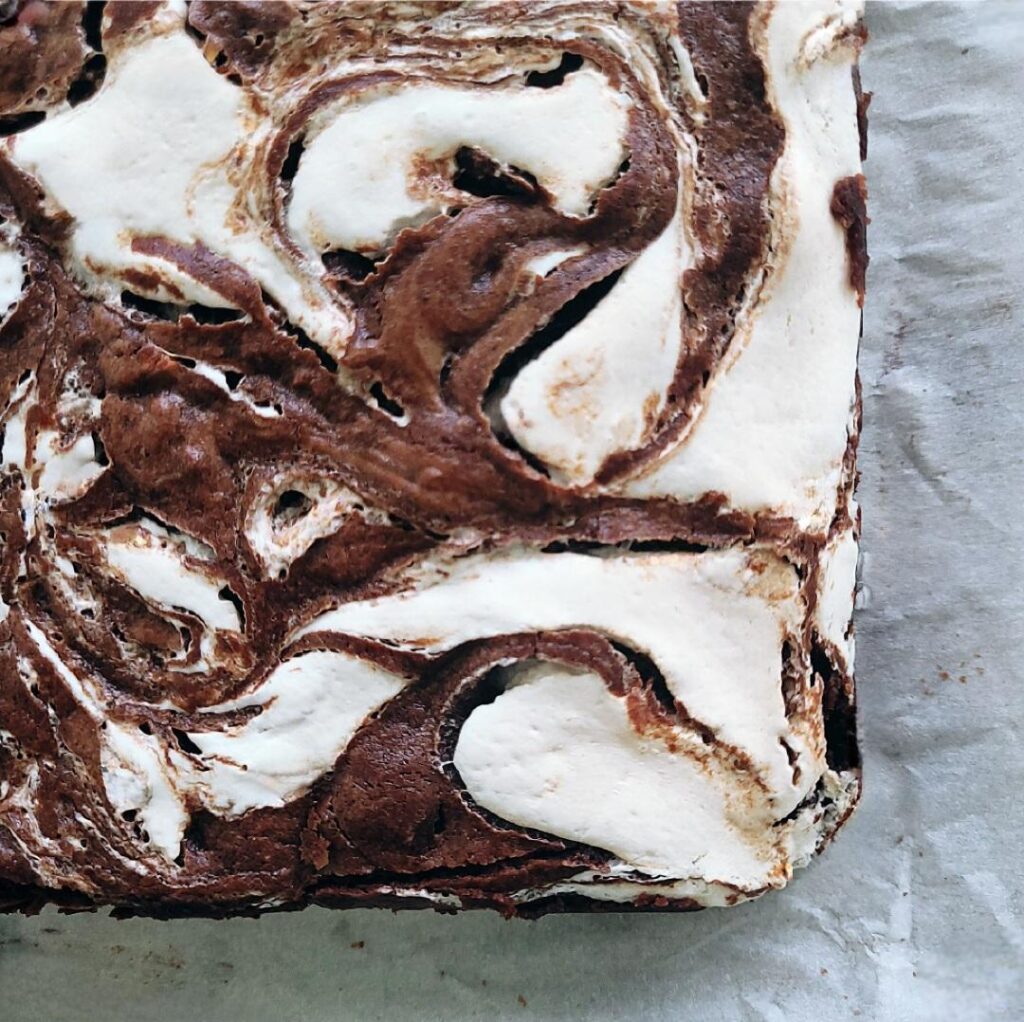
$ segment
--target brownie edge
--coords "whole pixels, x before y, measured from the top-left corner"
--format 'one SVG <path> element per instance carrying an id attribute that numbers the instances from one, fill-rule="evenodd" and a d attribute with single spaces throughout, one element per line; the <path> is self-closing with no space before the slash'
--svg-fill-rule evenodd
<path id="1" fill-rule="evenodd" d="M 0 605 L 0 911 L 111 909 L 117 916 L 232 916 L 319 906 L 498 910 L 511 917 L 570 911 L 683 911 L 736 904 L 782 887 L 834 838 L 860 798 L 852 618 L 861 519 L 854 492 L 861 409 L 856 367 L 867 262 L 866 108 L 856 63 L 866 37 L 857 0 L 774 3 L 226 3 L 48 4 L 18 0 L 0 18 Z"/>

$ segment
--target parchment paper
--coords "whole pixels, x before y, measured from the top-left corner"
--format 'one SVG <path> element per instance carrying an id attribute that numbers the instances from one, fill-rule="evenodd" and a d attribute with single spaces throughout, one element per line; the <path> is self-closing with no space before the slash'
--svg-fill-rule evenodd
<path id="1" fill-rule="evenodd" d="M 866 418 L 860 495 L 865 511 L 862 609 L 858 623 L 858 679 L 866 781 L 864 803 L 834 847 L 786 891 L 741 908 L 679 916 L 583 916 L 508 923 L 494 915 L 311 911 L 240 921 L 116 922 L 102 916 L 0 918 L 0 1018 L 5 1022 L 189 1022 L 468 1019 L 783 1020 L 841 1019 L 994 1021 L 1024 1019 L 1024 885 L 1021 866 L 1024 688 L 1020 659 L 1024 636 L 1024 317 L 1019 296 L 1024 275 L 1024 2 L 875 6 L 868 11 L 872 40 L 863 63 L 865 86 L 874 91 L 869 164 L 872 260 L 862 357 Z"/>

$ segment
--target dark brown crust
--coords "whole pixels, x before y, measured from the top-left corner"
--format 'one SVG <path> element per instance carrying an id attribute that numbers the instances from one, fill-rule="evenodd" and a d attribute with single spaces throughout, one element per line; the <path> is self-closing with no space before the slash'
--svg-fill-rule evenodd
<path id="1" fill-rule="evenodd" d="M 408 414 L 406 424 L 338 385 L 332 358 L 296 329 L 242 269 L 202 247 L 136 237 L 134 249 L 174 264 L 231 303 L 244 317 L 222 323 L 197 306 L 140 312 L 87 298 L 63 269 L 68 219 L 47 217 L 35 185 L 0 154 L 0 214 L 20 223 L 29 279 L 19 304 L 0 326 L 0 391 L 10 395 L 27 372 L 35 372 L 40 402 L 26 428 L 96 436 L 111 466 L 83 496 L 55 510 L 55 536 L 27 539 L 16 475 L 0 475 L 0 594 L 12 610 L 0 626 L 0 720 L 14 742 L 0 742 L 0 777 L 16 786 L 43 762 L 33 820 L 8 812 L 0 818 L 0 910 L 35 911 L 47 901 L 71 912 L 111 904 L 119 915 L 231 916 L 317 905 L 449 908 L 402 891 L 419 890 L 524 917 L 564 911 L 692 910 L 696 902 L 659 898 L 620 906 L 561 894 L 518 904 L 512 897 L 603 866 L 609 853 L 511 826 L 474 805 L 449 763 L 456 730 L 494 682 L 498 663 L 537 659 L 595 670 L 628 704 L 636 728 L 689 728 L 738 770 L 747 764 L 636 667 L 636 654 L 589 630 L 500 636 L 435 656 L 400 652 L 380 643 L 321 633 L 287 645 L 294 627 L 337 603 L 395 591 L 406 569 L 429 554 L 440 560 L 514 544 L 556 552 L 625 543 L 688 551 L 766 545 L 798 567 L 812 608 L 815 564 L 826 537 L 805 535 L 786 517 L 732 510 L 725 495 L 710 492 L 692 503 L 635 500 L 561 488 L 495 435 L 482 407 L 496 374 L 570 302 L 629 263 L 665 227 L 674 210 L 678 171 L 672 136 L 642 83 L 617 54 L 591 40 L 553 43 L 508 38 L 506 54 L 521 47 L 539 67 L 568 51 L 597 67 L 634 99 L 627 141 L 630 158 L 584 218 L 562 216 L 530 182 L 404 233 L 362 279 L 325 269 L 323 279 L 352 305 L 358 330 L 340 368 L 368 393 L 377 385 Z M 231 820 L 194 810 L 177 871 L 137 873 L 123 864 L 138 853 L 138 834 L 103 795 L 98 728 L 28 637 L 27 621 L 42 629 L 63 660 L 106 693 L 112 722 L 149 731 L 174 746 L 183 734 L 221 726 L 256 711 L 202 712 L 251 689 L 284 657 L 330 648 L 370 661 L 410 680 L 409 687 L 365 723 L 333 768 L 298 800 Z M 728 349 L 746 284 L 768 250 L 770 221 L 769 180 L 783 145 L 783 127 L 765 97 L 764 70 L 752 48 L 749 4 L 679 3 L 674 16 L 708 100 L 703 124 L 680 96 L 674 114 L 697 141 L 700 186 L 693 199 L 693 227 L 703 255 L 683 279 L 685 342 L 666 409 L 641 449 L 615 454 L 600 470 L 604 483 L 633 470 L 678 438 Z M 385 30 L 389 5 L 327 5 L 306 9 L 275 2 L 224 4 L 195 0 L 187 16 L 200 46 L 225 75 L 257 90 L 280 72 L 300 81 L 309 61 L 301 32 L 321 45 L 383 56 L 399 44 L 448 58 L 452 42 L 428 32 L 406 38 Z M 196 676 L 168 670 L 168 659 L 197 660 L 202 623 L 184 612 L 158 615 L 103 567 L 97 535 L 144 515 L 210 546 L 215 570 L 244 611 L 244 636 L 223 642 L 219 666 Z M 379 516 L 354 516 L 333 534 L 315 541 L 281 578 L 267 578 L 242 526 L 277 472 L 296 467 L 354 490 Z M 0 24 L 0 115 L 37 109 L 39 83 L 47 85 L 46 104 L 63 99 L 88 59 L 80 4 L 57 5 L 35 26 Z M 830 764 L 858 769 L 852 680 L 809 627 L 791 640 L 793 664 L 810 662 L 822 678 Z M 391 70 L 328 82 L 297 104 L 270 147 L 268 216 L 288 252 L 281 170 L 314 111 L 345 93 L 380 88 L 409 75 Z M 847 234 L 851 283 L 863 301 L 866 217 L 862 176 L 837 183 L 831 210 Z M 109 4 L 103 43 L 129 46 L 156 4 Z M 536 253 L 574 245 L 586 248 L 527 294 L 516 289 L 521 266 Z M 199 358 L 233 372 L 245 397 L 281 409 L 279 418 L 263 418 L 188 367 Z M 70 380 L 104 403 L 98 422 L 58 416 L 58 396 Z M 45 886 L 21 844 L 32 826 L 61 847 Z M 93 618 L 79 613 L 58 584 L 56 558 L 74 566 L 76 593 L 97 601 Z M 615 11 L 659 53 L 666 45 L 642 12 L 620 5 Z M 451 79 L 473 80 L 474 62 L 497 59 L 469 41 Z M 857 429 L 850 437 L 840 501 L 853 484 Z M 125 280 L 143 294 L 154 284 L 139 273 Z M 37 672 L 32 686 L 19 676 L 19 657 Z M 453 4 L 425 6 L 425 23 Z M 511 5 L 492 8 L 494 19 L 510 18 Z M 169 696 L 178 709 L 153 706 Z"/>
<path id="2" fill-rule="evenodd" d="M 195 32 L 201 35 L 209 48 L 223 52 L 233 71 L 247 81 L 252 79 L 256 71 L 274 58 L 276 37 L 301 18 L 297 6 L 278 0 L 242 0 L 230 4 L 205 0 L 194 0 L 189 9 L 189 23 Z"/>
<path id="3" fill-rule="evenodd" d="M 860 156 L 862 161 L 867 159 L 868 152 L 869 119 L 868 112 L 874 93 L 863 91 L 859 65 L 855 65 L 852 72 L 854 91 L 857 107 L 857 122 L 860 145 Z"/>
<path id="4" fill-rule="evenodd" d="M 865 294 L 866 275 L 869 259 L 867 248 L 867 225 L 870 221 L 867 214 L 867 187 L 863 173 L 838 180 L 835 185 L 830 206 L 831 213 L 841 225 L 846 235 L 849 279 L 850 285 L 857 293 L 859 304 L 863 306 Z"/>
<path id="5" fill-rule="evenodd" d="M 43 110 L 61 103 L 90 51 L 84 41 L 81 25 L 85 4 L 76 0 L 63 3 L 41 3 L 36 0 L 17 0 L 15 14 L 0 24 L 0 124 L 7 118 L 8 130 L 17 126 L 16 115 Z M 8 133 L 0 126 L 0 134 Z"/>
<path id="6" fill-rule="evenodd" d="M 104 15 L 107 21 L 104 37 L 107 42 L 113 42 L 143 24 L 157 12 L 161 5 L 160 0 L 115 0 L 105 5 Z"/>

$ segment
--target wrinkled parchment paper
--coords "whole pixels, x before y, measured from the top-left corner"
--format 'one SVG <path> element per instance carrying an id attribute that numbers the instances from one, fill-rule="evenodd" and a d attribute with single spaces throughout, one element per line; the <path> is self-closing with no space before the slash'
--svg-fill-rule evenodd
<path id="1" fill-rule="evenodd" d="M 1024 1 L 874 6 L 868 11 L 872 40 L 863 62 L 864 85 L 874 91 L 869 164 L 872 258 L 862 357 L 866 418 L 860 495 L 865 511 L 862 610 L 859 617 L 857 669 L 866 779 L 863 805 L 832 849 L 784 892 L 736 909 L 678 916 L 581 916 L 508 923 L 494 915 L 310 911 L 239 921 L 116 922 L 101 916 L 0 917 L 0 1018 L 7 1022 L 192 1022 L 523 1019 L 676 1020 L 946 1020 L 989 1022 L 1024 1019 L 1024 885 L 1022 871 L 1024 756 L 1024 512 L 1024 312 L 1020 298 L 1024 268 Z"/>

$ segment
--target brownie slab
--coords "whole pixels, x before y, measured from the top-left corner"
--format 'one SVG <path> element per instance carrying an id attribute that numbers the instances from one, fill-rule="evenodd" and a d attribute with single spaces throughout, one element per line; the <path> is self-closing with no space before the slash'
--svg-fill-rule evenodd
<path id="1" fill-rule="evenodd" d="M 0 248 L 0 909 L 112 906 L 119 914 L 224 915 L 304 906 L 489 907 L 519 916 L 571 909 L 687 909 L 736 903 L 782 886 L 832 838 L 859 798 L 851 623 L 860 515 L 853 497 L 859 416 L 856 364 L 866 260 L 859 4 L 435 3 L 16 4 L 0 29 Z"/>

